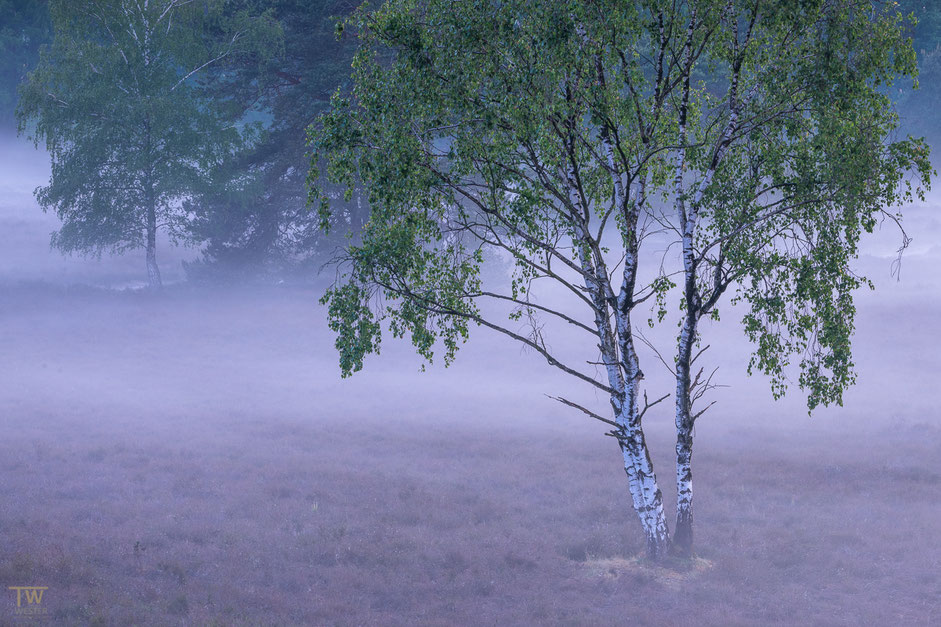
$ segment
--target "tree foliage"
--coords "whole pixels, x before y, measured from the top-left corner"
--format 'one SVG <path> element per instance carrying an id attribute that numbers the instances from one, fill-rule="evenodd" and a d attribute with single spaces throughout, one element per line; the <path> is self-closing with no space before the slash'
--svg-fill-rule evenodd
<path id="1" fill-rule="evenodd" d="M 52 240 L 61 251 L 97 253 L 147 247 L 150 283 L 160 285 L 154 257 L 156 230 L 163 229 L 173 238 L 187 238 L 188 216 L 180 210 L 182 200 L 202 186 L 210 169 L 244 144 L 245 132 L 231 123 L 200 83 L 202 70 L 247 50 L 263 50 L 279 37 L 275 23 L 243 11 L 229 12 L 226 1 L 195 3 L 179 0 L 154 0 L 147 2 L 77 0 L 49 3 L 55 39 L 41 50 L 39 64 L 22 88 L 18 113 L 21 130 L 29 129 L 37 142 L 44 142 L 53 162 L 50 184 L 36 191 L 41 207 L 55 210 L 64 223 Z"/>
<path id="2" fill-rule="evenodd" d="M 798 386 L 807 393 L 808 407 L 842 401 L 842 392 L 854 380 L 850 342 L 854 325 L 853 291 L 866 281 L 851 270 L 861 233 L 872 230 L 880 216 L 898 219 L 885 209 L 909 200 L 931 181 L 928 149 L 922 140 L 892 137 L 899 120 L 884 92 L 897 77 L 915 77 L 915 55 L 902 27 L 905 18 L 895 12 L 873 12 L 868 4 L 849 2 L 783 3 L 769 1 L 722 7 L 711 54 L 727 86 L 717 93 L 696 93 L 685 78 L 679 101 L 680 130 L 676 149 L 672 212 L 661 220 L 677 234 L 682 252 L 682 314 L 676 355 L 677 507 L 674 548 L 686 555 L 692 550 L 691 462 L 694 421 L 706 410 L 692 407 L 712 387 L 712 378 L 693 372 L 701 317 L 716 316 L 723 296 L 730 288 L 745 305 L 744 329 L 756 348 L 748 367 L 769 374 L 775 398 L 786 391 L 789 361 L 797 355 Z M 689 29 L 711 31 L 709 17 L 695 3 L 688 17 Z M 684 74 L 691 77 L 696 39 L 690 34 L 684 47 Z"/>
<path id="3" fill-rule="evenodd" d="M 900 0 L 894 7 L 904 15 L 915 18 L 914 26 L 910 22 L 905 32 L 912 37 L 913 46 L 918 56 L 919 76 L 919 89 L 914 91 L 896 88 L 885 90 L 898 105 L 902 120 L 902 127 L 912 134 L 924 135 L 934 144 L 941 136 L 941 118 L 936 115 L 937 103 L 941 95 L 941 3 L 924 0 Z"/>
<path id="4" fill-rule="evenodd" d="M 743 280 L 740 296 L 753 306 L 745 325 L 759 346 L 754 365 L 770 374 L 778 373 L 786 354 L 820 348 L 805 365 L 805 383 L 819 388 L 811 401 L 830 400 L 847 383 L 848 295 L 861 281 L 847 270 L 861 232 L 871 230 L 884 205 L 902 200 L 907 175 L 914 170 L 920 183 L 927 183 L 927 147 L 918 140 L 885 141 L 898 122 L 889 100 L 878 89 L 898 75 L 915 74 L 914 55 L 902 36 L 900 15 L 872 17 L 860 2 L 747 2 L 735 15 L 744 31 L 751 13 L 760 14 L 751 43 L 737 53 L 729 43 L 731 24 L 726 2 L 701 3 L 690 42 L 696 56 L 688 72 L 676 68 L 674 78 L 718 75 L 714 88 L 693 83 L 683 106 L 656 92 L 662 86 L 679 99 L 683 91 L 675 85 L 659 85 L 648 52 L 656 50 L 663 7 L 654 1 L 627 5 L 515 2 L 483 7 L 471 3 L 389 2 L 379 11 L 359 13 L 353 23 L 363 44 L 355 60 L 354 93 L 338 95 L 313 138 L 317 156 L 328 156 L 327 179 L 350 186 L 363 182 L 373 211 L 361 246 L 350 248 L 351 274 L 339 318 L 366 313 L 349 305 L 351 293 L 403 303 L 378 310 L 416 338 L 422 353 L 431 356 L 431 336 L 444 339 L 447 357 L 474 317 L 480 252 L 489 247 L 506 249 L 517 261 L 517 286 L 536 276 L 552 276 L 551 263 L 589 280 L 590 249 L 614 222 L 621 246 L 632 250 L 637 233 L 614 202 L 647 202 L 654 195 L 681 197 L 698 216 L 701 254 L 723 256 L 700 260 L 706 286 L 719 271 L 724 286 Z M 681 239 L 683 215 L 649 211 Z M 690 17 L 688 9 L 670 14 L 667 27 L 677 32 Z M 686 33 L 673 34 L 672 64 L 679 65 Z M 614 162 L 605 155 L 605 134 L 618 137 Z M 682 185 L 677 189 L 673 176 L 677 152 L 682 152 Z M 314 187 L 314 200 L 327 215 L 331 200 Z M 360 368 L 363 354 L 350 352 L 344 362 Z M 581 181 L 565 180 L 573 158 Z M 737 96 L 728 90 L 731 72 L 738 74 Z M 819 379 L 825 361 L 836 380 Z M 595 64 L 611 71 L 603 80 L 596 78 Z M 645 188 L 629 198 L 627 185 Z M 579 198 L 565 191 L 575 183 Z M 592 226 L 600 237 L 587 241 Z M 413 310 L 421 302 L 438 306 Z"/>
<path id="5" fill-rule="evenodd" d="M 907 202 L 929 184 L 931 170 L 926 142 L 912 137 L 892 138 L 900 120 L 884 90 L 900 78 L 916 76 L 915 54 L 905 36 L 903 16 L 895 12 L 875 13 L 855 2 L 788 3 L 756 2 L 742 12 L 737 39 L 711 56 L 723 60 L 729 88 L 718 97 L 705 91 L 688 109 L 691 145 L 678 153 L 673 223 L 678 233 L 691 236 L 684 244 L 684 270 L 689 281 L 682 305 L 691 316 L 711 315 L 730 285 L 750 309 L 744 320 L 747 335 L 758 346 L 750 366 L 769 374 L 776 397 L 785 390 L 785 368 L 791 354 L 800 356 L 800 387 L 808 392 L 809 407 L 840 401 L 842 391 L 853 381 L 850 347 L 854 315 L 852 292 L 867 281 L 851 271 L 861 234 L 872 231 L 880 217 L 898 218 L 886 209 Z"/>

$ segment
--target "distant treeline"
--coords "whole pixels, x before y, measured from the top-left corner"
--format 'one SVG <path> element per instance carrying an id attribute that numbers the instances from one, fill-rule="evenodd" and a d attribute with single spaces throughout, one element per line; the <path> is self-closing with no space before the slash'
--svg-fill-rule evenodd
<path id="1" fill-rule="evenodd" d="M 241 126 L 259 128 L 250 141 L 239 142 L 239 149 L 213 165 L 205 183 L 186 195 L 186 220 L 176 237 L 203 246 L 203 259 L 189 268 L 192 275 L 270 272 L 306 268 L 328 256 L 338 242 L 322 234 L 316 213 L 306 207 L 305 179 L 309 169 L 305 131 L 326 108 L 335 89 L 347 86 L 351 71 L 353 40 L 338 35 L 337 23 L 354 10 L 358 3 L 347 0 L 197 0 L 205 12 L 224 10 L 225 14 L 265 15 L 280 26 L 280 33 L 267 48 L 233 56 L 202 71 L 197 87 L 213 102 L 218 114 Z M 19 90 L 39 62 L 41 49 L 51 47 L 55 29 L 48 0 L 0 0 L 0 125 L 13 129 Z M 908 85 L 896 85 L 891 88 L 903 119 L 902 130 L 932 140 L 941 134 L 941 118 L 934 113 L 941 94 L 941 3 L 924 0 L 900 0 L 899 11 L 917 16 L 918 24 L 911 33 L 920 68 L 920 90 L 912 91 Z M 346 223 L 333 231 L 333 239 L 363 224 L 366 204 L 353 198 L 344 217 Z M 204 38 L 213 35 L 208 31 L 195 34 Z"/>

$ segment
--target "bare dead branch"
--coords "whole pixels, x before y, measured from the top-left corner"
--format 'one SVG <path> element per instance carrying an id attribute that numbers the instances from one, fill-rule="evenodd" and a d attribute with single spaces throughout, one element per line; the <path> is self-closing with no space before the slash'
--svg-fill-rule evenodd
<path id="1" fill-rule="evenodd" d="M 716 404 L 717 401 L 712 401 L 711 403 L 694 415 L 691 417 L 692 421 L 694 422 L 704 413 L 715 404 Z"/>
<path id="2" fill-rule="evenodd" d="M 589 416 L 595 419 L 620 429 L 620 425 L 613 421 L 605 418 L 580 405 L 562 397 L 557 397 L 546 395 L 547 397 L 579 410 Z"/>
<path id="3" fill-rule="evenodd" d="M 650 403 L 649 403 L 647 399 L 647 394 L 644 390 L 644 407 L 639 414 L 637 420 L 640 421 L 648 410 L 652 407 L 667 399 L 671 395 L 667 394 Z"/>
<path id="4" fill-rule="evenodd" d="M 691 359 L 690 364 L 691 365 L 696 362 L 696 361 L 705 351 L 709 349 L 711 345 L 706 345 L 705 347 L 698 351 L 696 355 Z"/>

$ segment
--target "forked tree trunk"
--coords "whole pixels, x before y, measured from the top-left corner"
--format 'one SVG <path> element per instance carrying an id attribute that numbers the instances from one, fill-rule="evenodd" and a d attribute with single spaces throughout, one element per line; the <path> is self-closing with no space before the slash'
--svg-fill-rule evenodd
<path id="1" fill-rule="evenodd" d="M 671 542 L 664 511 L 662 493 L 656 478 L 641 422 L 642 414 L 638 405 L 639 380 L 643 377 L 631 340 L 631 336 L 625 320 L 619 319 L 618 324 L 623 344 L 627 376 L 624 382 L 624 394 L 613 397 L 612 402 L 619 430 L 619 441 L 634 507 L 645 533 L 647 558 L 653 561 L 661 560 L 667 553 Z"/>
<path id="2" fill-rule="evenodd" d="M 665 556 L 669 547 L 669 532 L 664 512 L 662 494 L 657 481 L 641 423 L 642 413 L 639 407 L 639 382 L 643 377 L 633 344 L 629 319 L 625 316 L 615 314 L 615 322 L 618 328 L 624 377 L 617 368 L 609 366 L 609 379 L 617 391 L 610 398 L 618 428 L 616 432 L 624 463 L 634 507 L 645 532 L 647 557 L 655 562 Z M 614 364 L 613 351 L 606 358 L 607 363 Z"/>
<path id="3" fill-rule="evenodd" d="M 623 393 L 616 399 L 611 400 L 621 435 L 619 442 L 635 508 L 645 533 L 647 557 L 655 562 L 665 556 L 669 549 L 670 537 L 664 511 L 662 494 L 654 472 L 653 465 L 646 442 L 641 422 L 643 413 L 639 407 L 640 383 L 643 376 L 634 344 L 626 295 L 618 299 L 614 318 L 617 331 L 624 374 L 622 381 Z M 627 289 L 621 294 L 630 294 L 633 290 L 633 274 L 636 247 L 625 258 L 625 273 L 632 273 L 627 278 Z"/>
<path id="4" fill-rule="evenodd" d="M 571 169 L 562 173 L 568 183 L 569 196 L 577 216 L 585 216 L 585 223 L 575 222 L 576 239 L 575 245 L 581 267 L 585 272 L 585 286 L 595 308 L 595 327 L 600 341 L 599 346 L 612 391 L 611 402 L 618 428 L 617 433 L 634 507 L 645 533 L 647 554 L 650 559 L 657 560 L 665 555 L 669 546 L 669 534 L 663 509 L 662 497 L 641 426 L 638 404 L 638 384 L 642 376 L 630 332 L 630 311 L 625 294 L 630 294 L 632 290 L 623 291 L 614 312 L 614 321 L 618 334 L 614 335 L 608 314 L 611 295 L 605 289 L 608 273 L 599 247 L 588 245 L 591 240 L 586 227 L 590 213 L 580 195 L 576 193 L 578 176 L 574 160 L 575 147 L 571 144 L 567 147 L 572 161 Z M 624 272 L 632 288 L 633 282 L 630 274 L 635 268 L 629 259 L 625 259 Z"/>

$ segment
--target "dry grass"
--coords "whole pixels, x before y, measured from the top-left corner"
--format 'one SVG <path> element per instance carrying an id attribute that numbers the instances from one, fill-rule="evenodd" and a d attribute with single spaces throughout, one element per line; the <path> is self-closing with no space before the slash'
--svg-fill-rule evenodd
<path id="1" fill-rule="evenodd" d="M 666 587 L 677 589 L 706 572 L 715 565 L 712 561 L 699 557 L 694 557 L 690 559 L 680 559 L 667 560 L 663 563 L 653 563 L 641 556 L 629 557 L 592 557 L 584 562 L 584 567 L 589 576 L 617 579 L 624 575 L 648 579 Z"/>
<path id="2" fill-rule="evenodd" d="M 697 560 L 663 569 L 626 557 L 642 551 L 642 535 L 632 512 L 617 449 L 593 425 L 542 398 L 562 384 L 531 358 L 477 339 L 453 370 L 418 375 L 406 348 L 390 344 L 363 375 L 341 383 L 336 374 L 331 338 L 313 312 L 313 293 L 218 294 L 209 300 L 171 289 L 156 301 L 140 294 L 21 292 L 0 313 L 7 358 L 0 365 L 0 593 L 9 585 L 45 585 L 49 625 L 611 624 L 662 625 L 850 624 L 929 625 L 941 622 L 939 521 L 941 425 L 920 406 L 882 416 L 876 395 L 818 422 L 759 400 L 724 401 L 723 412 L 698 429 L 696 454 Z M 648 416 L 648 429 L 669 504 L 671 436 L 669 416 Z M 928 354 L 910 371 L 896 374 L 898 385 L 919 385 L 936 364 Z M 891 364 L 892 351 L 918 351 L 883 335 L 875 350 Z M 13 599 L 0 596 L 0 625 L 13 621 Z M 758 403 L 774 421 L 754 416 Z M 888 329 L 877 317 L 861 324 Z M 908 314 L 929 321 L 927 309 Z"/>

